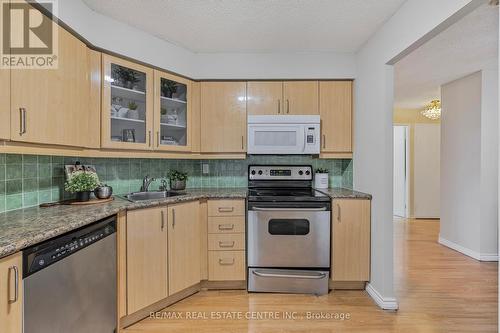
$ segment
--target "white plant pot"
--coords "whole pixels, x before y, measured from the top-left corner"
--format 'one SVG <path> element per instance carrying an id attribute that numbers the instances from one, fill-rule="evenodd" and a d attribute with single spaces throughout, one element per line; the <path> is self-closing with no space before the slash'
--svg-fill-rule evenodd
<path id="1" fill-rule="evenodd" d="M 314 181 L 315 185 L 314 187 L 318 189 L 325 189 L 329 187 L 329 180 L 328 173 L 315 173 Z"/>

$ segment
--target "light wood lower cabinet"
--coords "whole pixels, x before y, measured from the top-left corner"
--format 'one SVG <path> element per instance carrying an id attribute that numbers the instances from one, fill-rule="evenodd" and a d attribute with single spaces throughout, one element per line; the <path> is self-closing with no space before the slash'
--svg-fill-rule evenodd
<path id="1" fill-rule="evenodd" d="M 234 200 L 208 200 L 208 267 L 208 281 L 241 281 L 245 280 L 245 213 L 245 201 L 240 199 Z"/>
<path id="2" fill-rule="evenodd" d="M 0 332 L 17 333 L 22 333 L 22 308 L 23 298 L 22 281 L 22 254 L 20 252 L 8 257 L 0 259 Z"/>
<path id="3" fill-rule="evenodd" d="M 130 314 L 156 302 L 168 296 L 167 281 L 167 231 L 165 209 L 157 208 L 129 211 L 127 217 L 127 313 Z"/>
<path id="4" fill-rule="evenodd" d="M 238 281 L 245 280 L 245 251 L 209 251 L 209 281 Z"/>
<path id="5" fill-rule="evenodd" d="M 371 214 L 371 201 L 363 199 L 334 199 L 332 202 L 332 231 L 331 276 L 333 281 L 369 281 L 370 277 L 370 236 Z"/>
<path id="6" fill-rule="evenodd" d="M 173 294 L 200 282 L 200 272 L 201 260 L 200 256 L 199 219 L 199 207 L 200 205 L 198 201 L 183 203 L 168 206 L 168 269 L 169 295 Z"/>

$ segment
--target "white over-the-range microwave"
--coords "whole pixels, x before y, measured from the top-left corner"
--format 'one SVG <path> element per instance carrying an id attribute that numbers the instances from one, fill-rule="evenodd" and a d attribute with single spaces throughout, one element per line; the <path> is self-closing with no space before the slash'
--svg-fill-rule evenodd
<path id="1" fill-rule="evenodd" d="M 247 154 L 320 154 L 320 115 L 250 115 L 248 118 L 248 141 Z"/>

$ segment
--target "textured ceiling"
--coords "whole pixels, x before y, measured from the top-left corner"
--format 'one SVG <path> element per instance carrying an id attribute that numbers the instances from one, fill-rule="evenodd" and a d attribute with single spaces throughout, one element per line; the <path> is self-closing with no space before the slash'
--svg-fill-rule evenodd
<path id="1" fill-rule="evenodd" d="M 301 52 L 314 51 L 337 52 L 355 52 L 399 7 L 406 0 L 105 0 L 83 0 L 90 8 L 102 14 L 123 22 L 163 39 L 195 52 Z"/>
<path id="2" fill-rule="evenodd" d="M 484 4 L 401 60 L 395 66 L 395 108 L 413 109 L 421 108 L 432 99 L 440 98 L 440 85 L 482 69 L 498 68 L 498 42 L 499 38 L 498 15 L 498 8 Z"/>

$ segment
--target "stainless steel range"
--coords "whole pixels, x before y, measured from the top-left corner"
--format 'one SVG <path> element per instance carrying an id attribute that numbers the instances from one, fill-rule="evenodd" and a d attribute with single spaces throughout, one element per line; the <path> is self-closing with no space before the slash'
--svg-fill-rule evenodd
<path id="1" fill-rule="evenodd" d="M 328 196 L 312 188 L 313 171 L 311 166 L 257 165 L 250 165 L 248 176 L 249 181 L 248 200 L 248 246 L 247 250 L 248 276 L 248 291 L 257 292 L 309 293 L 321 295 L 328 293 L 328 285 L 330 266 L 330 226 L 331 204 Z"/>

